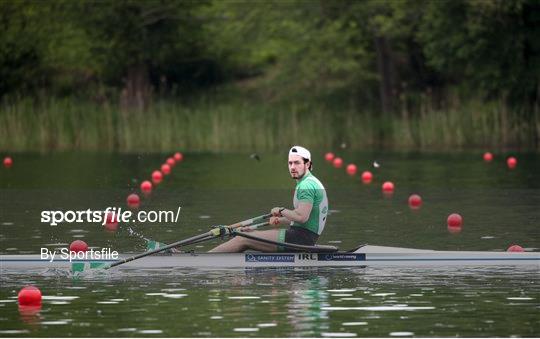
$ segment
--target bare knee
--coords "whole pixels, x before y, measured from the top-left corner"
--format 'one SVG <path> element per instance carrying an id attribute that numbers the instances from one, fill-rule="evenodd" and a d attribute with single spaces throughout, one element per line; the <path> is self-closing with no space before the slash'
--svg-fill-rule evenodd
<path id="1" fill-rule="evenodd" d="M 257 241 L 238 236 L 230 240 L 232 246 L 234 246 L 236 250 L 236 252 L 243 252 L 250 249 L 256 249 Z"/>
<path id="2" fill-rule="evenodd" d="M 235 242 L 234 243 L 238 250 L 238 252 L 242 252 L 248 249 L 249 249 L 249 245 L 247 241 L 248 239 L 240 237 L 234 237 L 234 238 L 230 240 Z"/>

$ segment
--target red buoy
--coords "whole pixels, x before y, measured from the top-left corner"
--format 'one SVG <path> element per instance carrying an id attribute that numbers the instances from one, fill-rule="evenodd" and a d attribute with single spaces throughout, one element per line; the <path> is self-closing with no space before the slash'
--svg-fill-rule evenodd
<path id="1" fill-rule="evenodd" d="M 418 209 L 421 207 L 422 203 L 422 198 L 417 194 L 413 194 L 409 197 L 408 201 L 409 207 L 412 209 Z"/>
<path id="2" fill-rule="evenodd" d="M 18 295 L 18 299 L 19 305 L 24 306 L 40 306 L 42 301 L 42 294 L 40 290 L 36 287 L 31 285 L 23 288 L 19 291 Z"/>
<path id="3" fill-rule="evenodd" d="M 387 181 L 383 183 L 382 188 L 383 192 L 393 192 L 394 190 L 394 184 L 392 182 L 388 181 Z"/>
<path id="4" fill-rule="evenodd" d="M 356 174 L 357 170 L 357 166 L 354 164 L 350 164 L 346 167 L 346 171 L 348 175 L 352 176 Z"/>
<path id="5" fill-rule="evenodd" d="M 517 166 L 517 160 L 516 158 L 511 156 L 507 158 L 507 164 L 508 168 L 513 169 Z"/>
<path id="6" fill-rule="evenodd" d="M 5 168 L 10 168 L 12 166 L 13 162 L 12 158 L 8 156 L 3 159 L 3 164 Z"/>
<path id="7" fill-rule="evenodd" d="M 169 157 L 166 162 L 170 167 L 174 167 L 176 163 L 175 159 L 173 157 Z"/>
<path id="8" fill-rule="evenodd" d="M 524 249 L 519 245 L 511 245 L 507 250 L 507 252 L 524 252 Z"/>
<path id="9" fill-rule="evenodd" d="M 361 176 L 362 181 L 364 184 L 368 184 L 372 182 L 373 177 L 372 173 L 369 171 L 364 171 Z"/>
<path id="10" fill-rule="evenodd" d="M 454 214 L 450 214 L 447 219 L 447 226 L 450 227 L 462 227 L 463 220 L 461 215 L 460 215 L 456 213 L 452 213 Z"/>
<path id="11" fill-rule="evenodd" d="M 80 252 L 84 252 L 88 251 L 88 247 L 87 243 L 81 240 L 76 240 L 72 242 L 69 247 L 69 251 L 72 252 L 72 251 L 77 253 Z"/>
<path id="12" fill-rule="evenodd" d="M 183 159 L 183 154 L 179 152 L 178 152 L 174 154 L 174 160 L 178 162 L 181 162 Z"/>
<path id="13" fill-rule="evenodd" d="M 491 162 L 493 159 L 493 154 L 489 152 L 485 152 L 483 155 L 483 158 L 485 162 Z"/>
<path id="14" fill-rule="evenodd" d="M 163 177 L 162 173 L 159 171 L 157 170 L 152 173 L 152 180 L 154 184 L 158 184 L 162 181 Z"/>
<path id="15" fill-rule="evenodd" d="M 337 157 L 333 159 L 333 166 L 336 168 L 341 168 L 343 165 L 343 160 L 339 157 Z"/>
<path id="16" fill-rule="evenodd" d="M 165 175 L 169 175 L 171 171 L 171 169 L 170 165 L 169 165 L 165 163 L 161 167 L 161 172 Z"/>
<path id="17" fill-rule="evenodd" d="M 329 152 L 325 154 L 325 160 L 328 162 L 332 162 L 334 160 L 335 156 L 335 154 L 331 152 Z"/>
<path id="18" fill-rule="evenodd" d="M 152 183 L 149 181 L 143 181 L 141 184 L 141 191 L 146 194 L 149 194 L 152 190 Z"/>
<path id="19" fill-rule="evenodd" d="M 133 193 L 127 197 L 127 205 L 131 208 L 138 208 L 140 205 L 140 198 L 137 194 Z"/>

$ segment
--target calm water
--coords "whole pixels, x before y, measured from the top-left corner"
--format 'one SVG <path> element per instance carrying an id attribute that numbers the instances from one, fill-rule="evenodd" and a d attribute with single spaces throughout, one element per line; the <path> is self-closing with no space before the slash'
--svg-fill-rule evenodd
<path id="1" fill-rule="evenodd" d="M 94 272 L 75 277 L 64 271 L 20 272 L 2 270 L 0 300 L 0 336 L 246 336 L 250 337 L 303 336 L 347 337 L 360 336 L 540 336 L 540 269 L 499 268 L 386 269 L 250 270 L 123 270 L 111 272 Z M 170 242 L 205 231 L 211 225 L 230 223 L 263 213 L 273 206 L 291 206 L 293 183 L 288 177 L 284 155 L 262 154 L 260 163 L 244 155 L 187 154 L 184 160 L 142 204 L 143 210 L 175 210 L 182 206 L 179 223 L 129 223 L 112 232 L 92 223 L 48 225 L 39 222 L 41 210 L 77 210 L 125 207 L 125 198 L 165 160 L 165 154 L 140 155 L 77 153 L 73 154 L 14 154 L 14 167 L 0 170 L 0 250 L 2 254 L 37 253 L 41 247 L 55 248 L 79 238 L 96 247 L 110 247 L 121 252 L 141 252 L 147 238 Z M 315 159 L 315 173 L 327 187 L 332 212 L 320 243 L 336 245 L 345 250 L 362 243 L 393 246 L 457 250 L 503 250 L 515 243 L 537 252 L 540 247 L 540 157 L 535 154 L 517 154 L 519 163 L 515 170 L 507 170 L 502 154 L 486 165 L 477 153 L 430 154 L 406 153 L 361 153 L 343 152 L 344 162 L 355 162 L 361 171 L 369 168 L 375 175 L 374 183 L 366 185 L 325 163 L 320 153 Z M 40 287 L 45 297 L 39 313 L 17 310 L 16 295 L 21 287 L 30 283 Z M 448 233 L 445 218 L 453 211 L 465 217 L 463 231 L 458 234 Z M 411 211 L 405 202 L 411 193 L 419 193 L 425 201 L 420 211 Z M 396 193 L 391 197 L 382 197 L 380 186 L 385 179 L 396 183 Z M 203 251 L 217 245 L 217 240 L 195 249 Z M 373 169 L 375 159 L 382 166 Z"/>

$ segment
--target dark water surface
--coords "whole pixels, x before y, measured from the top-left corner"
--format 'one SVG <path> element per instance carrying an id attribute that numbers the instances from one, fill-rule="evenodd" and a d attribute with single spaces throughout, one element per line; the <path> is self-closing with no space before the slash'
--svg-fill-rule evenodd
<path id="1" fill-rule="evenodd" d="M 41 273 L 1 270 L 0 315 L 0 336 L 245 336 L 252 337 L 297 336 L 350 337 L 360 336 L 540 336 L 540 273 L 538 268 L 441 268 L 400 268 L 261 270 L 124 270 L 88 273 L 74 278 L 69 272 L 50 270 Z M 288 176 L 285 155 L 262 154 L 260 163 L 244 155 L 187 154 L 150 196 L 142 199 L 141 210 L 181 210 L 179 222 L 121 224 L 114 233 L 95 223 L 64 223 L 54 226 L 39 222 L 42 210 L 100 210 L 110 206 L 126 208 L 125 197 L 165 161 L 166 155 L 72 153 L 71 154 L 13 154 L 14 167 L 0 170 L 0 253 L 5 254 L 39 253 L 41 247 L 62 247 L 76 239 L 83 239 L 91 246 L 111 248 L 120 252 L 137 253 L 145 249 L 145 237 L 169 243 L 205 231 L 212 225 L 230 223 L 263 213 L 275 206 L 291 206 L 294 183 Z M 518 168 L 507 170 L 503 155 L 497 155 L 493 163 L 484 163 L 479 153 L 361 153 L 343 152 L 344 162 L 355 162 L 361 171 L 369 168 L 376 178 L 370 185 L 361 184 L 358 174 L 353 178 L 323 162 L 322 153 L 315 156 L 315 173 L 328 189 L 331 213 L 324 233 L 318 243 L 335 245 L 345 250 L 363 243 L 379 245 L 452 250 L 504 250 L 514 242 L 534 252 L 540 249 L 540 157 L 536 154 L 518 154 Z M 28 284 L 39 286 L 45 296 L 41 310 L 35 314 L 18 310 L 16 299 L 19 289 Z M 448 233 L 445 218 L 454 211 L 464 217 L 463 231 L 458 234 Z M 412 211 L 406 204 L 410 193 L 419 193 L 424 201 L 421 210 Z M 386 179 L 397 184 L 393 197 L 383 197 L 379 188 Z M 220 241 L 199 244 L 196 250 L 208 250 Z M 376 159 L 380 168 L 371 166 Z"/>

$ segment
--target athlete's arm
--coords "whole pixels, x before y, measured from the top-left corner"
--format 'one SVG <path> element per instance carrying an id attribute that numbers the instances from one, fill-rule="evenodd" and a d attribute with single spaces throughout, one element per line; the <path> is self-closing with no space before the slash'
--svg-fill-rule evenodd
<path id="1" fill-rule="evenodd" d="M 280 214 L 287 219 L 291 221 L 297 222 L 302 224 L 306 222 L 309 218 L 313 206 L 311 203 L 307 202 L 299 202 L 297 208 L 293 210 L 283 209 Z"/>

